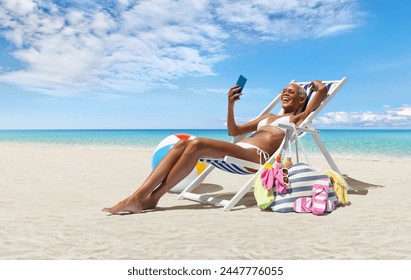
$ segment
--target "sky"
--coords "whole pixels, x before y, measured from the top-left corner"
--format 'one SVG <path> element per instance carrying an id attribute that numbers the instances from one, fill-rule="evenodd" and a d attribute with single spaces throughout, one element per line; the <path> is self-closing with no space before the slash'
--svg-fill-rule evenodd
<path id="1" fill-rule="evenodd" d="M 237 123 L 243 123 L 257 116 L 261 111 L 290 81 L 333 80 L 348 77 L 348 82 L 315 119 L 315 127 L 326 129 L 411 129 L 411 16 L 411 2 L 395 0 L 387 1 L 333 0 L 180 0 L 106 0 L 100 1 L 78 0 L 0 0 L 0 129 L 184 129 L 211 128 L 224 129 L 227 112 L 227 91 L 242 73 L 248 80 L 241 98 L 236 104 L 235 111 Z"/>

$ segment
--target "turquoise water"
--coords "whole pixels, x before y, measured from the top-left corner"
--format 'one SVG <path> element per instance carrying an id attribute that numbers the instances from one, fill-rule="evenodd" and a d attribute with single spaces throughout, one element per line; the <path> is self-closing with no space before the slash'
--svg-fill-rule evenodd
<path id="1" fill-rule="evenodd" d="M 411 159 L 411 130 L 320 130 L 320 137 L 327 149 L 331 154 L 346 158 L 356 158 L 389 160 L 396 159 Z M 307 153 L 316 151 L 319 153 L 314 141 L 311 136 L 307 135 L 303 139 L 303 146 Z"/>
<path id="2" fill-rule="evenodd" d="M 133 147 L 147 149 L 154 149 L 159 142 L 166 137 L 172 134 L 179 133 L 186 133 L 200 137 L 204 137 L 227 141 L 231 139 L 227 134 L 227 130 L 199 130 L 181 129 L 179 130 L 0 130 L 0 143 L 28 143 L 103 146 L 114 146 Z M 411 130 L 320 130 L 320 137 L 329 151 L 334 156 L 373 159 L 411 159 Z M 302 142 L 305 151 L 309 154 L 318 154 L 319 151 L 311 137 L 308 135 L 303 138 Z"/>
<path id="3" fill-rule="evenodd" d="M 0 130 L 0 143 L 27 143 L 50 144 L 55 144 L 111 146 L 121 146 L 145 148 L 153 148 L 163 139 L 170 135 L 177 133 L 186 133 L 200 137 L 204 137 L 227 141 L 231 139 L 227 134 L 227 130 L 190 130 L 190 129 L 176 130 L 168 129 L 170 130 Z"/>

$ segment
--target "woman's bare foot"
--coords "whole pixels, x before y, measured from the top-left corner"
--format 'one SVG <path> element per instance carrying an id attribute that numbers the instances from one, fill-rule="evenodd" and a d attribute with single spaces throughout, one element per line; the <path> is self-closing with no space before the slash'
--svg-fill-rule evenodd
<path id="1" fill-rule="evenodd" d="M 142 206 L 142 210 L 155 209 L 157 207 L 158 201 L 159 200 L 155 200 L 151 198 L 146 198 L 143 202 Z"/>
<path id="2" fill-rule="evenodd" d="M 107 212 L 114 214 L 125 213 L 129 213 L 134 214 L 141 213 L 143 209 L 142 207 L 142 203 L 138 200 L 130 199 L 132 198 L 127 198 L 110 208 L 103 208 L 102 211 Z"/>

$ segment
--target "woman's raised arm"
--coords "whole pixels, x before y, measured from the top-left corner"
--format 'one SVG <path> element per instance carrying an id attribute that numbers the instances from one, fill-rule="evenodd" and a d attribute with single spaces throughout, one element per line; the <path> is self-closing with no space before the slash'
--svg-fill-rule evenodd
<path id="1" fill-rule="evenodd" d="M 303 122 L 304 119 L 308 117 L 310 113 L 317 109 L 326 96 L 328 92 L 328 89 L 326 85 L 319 80 L 313 80 L 309 85 L 309 87 L 314 87 L 311 89 L 317 93 L 312 97 L 305 110 L 298 115 L 298 120 L 297 125 L 298 125 Z"/>
<path id="2" fill-rule="evenodd" d="M 235 102 L 239 100 L 239 99 L 242 94 L 237 92 L 240 88 L 236 85 L 231 88 L 230 89 L 228 93 L 228 110 L 227 119 L 228 135 L 232 136 L 236 136 L 251 132 L 256 130 L 257 128 L 258 122 L 263 118 L 261 117 L 241 125 L 237 125 L 235 121 L 234 112 L 234 108 Z"/>

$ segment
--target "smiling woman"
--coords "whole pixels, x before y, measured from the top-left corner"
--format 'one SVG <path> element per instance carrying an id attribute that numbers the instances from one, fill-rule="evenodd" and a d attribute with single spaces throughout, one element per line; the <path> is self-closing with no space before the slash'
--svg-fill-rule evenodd
<path id="1" fill-rule="evenodd" d="M 236 125 L 234 114 L 234 105 L 242 94 L 237 84 L 228 91 L 228 113 L 227 118 L 228 134 L 232 136 L 247 134 L 253 132 L 251 136 L 235 143 L 203 138 L 196 138 L 192 140 L 180 140 L 164 157 L 135 192 L 112 207 L 102 209 L 103 211 L 115 214 L 122 213 L 140 213 L 145 210 L 156 208 L 161 197 L 185 178 L 194 168 L 199 160 L 204 157 L 209 158 L 221 158 L 228 156 L 263 164 L 267 161 L 278 148 L 285 136 L 285 130 L 279 127 L 278 123 L 299 124 L 312 112 L 318 107 L 327 94 L 328 89 L 321 81 L 317 80 L 308 84 L 316 93 L 305 110 L 303 110 L 307 98 L 304 89 L 297 84 L 292 83 L 285 88 L 281 94 L 282 108 L 283 112 L 281 115 L 265 114 L 256 119 L 241 125 Z"/>

